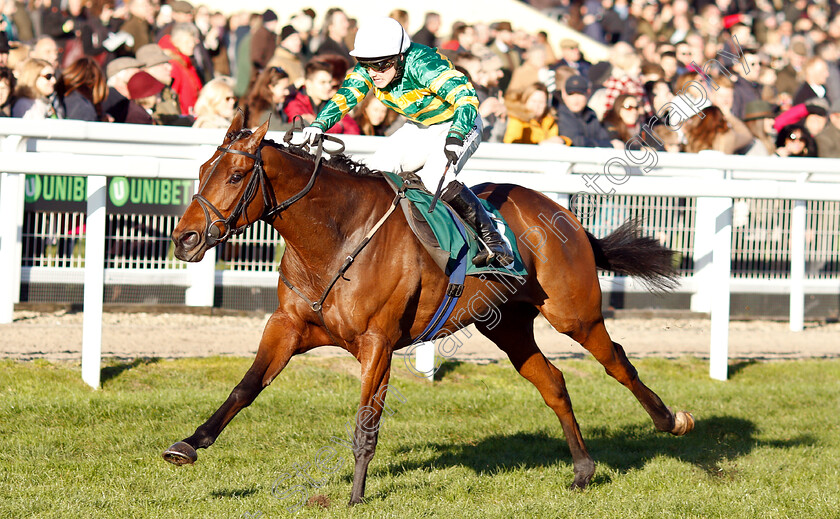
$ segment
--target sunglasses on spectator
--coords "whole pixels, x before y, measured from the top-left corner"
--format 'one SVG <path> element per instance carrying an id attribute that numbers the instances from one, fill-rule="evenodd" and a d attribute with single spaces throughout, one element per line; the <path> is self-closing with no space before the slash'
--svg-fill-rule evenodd
<path id="1" fill-rule="evenodd" d="M 788 140 L 794 140 L 792 141 L 801 140 L 802 138 L 802 134 L 796 133 L 792 133 L 788 136 Z"/>
<path id="2" fill-rule="evenodd" d="M 624 109 L 631 110 L 637 110 L 639 109 L 639 105 L 630 103 L 625 103 L 623 106 Z"/>
<path id="3" fill-rule="evenodd" d="M 46 73 L 48 74 L 42 74 L 41 77 L 49 81 L 55 78 L 55 75 L 51 73 Z"/>
<path id="4" fill-rule="evenodd" d="M 277 73 L 283 75 L 288 75 L 286 71 L 281 67 L 277 66 L 273 66 L 275 67 L 271 67 L 271 71 L 272 70 Z"/>
<path id="5" fill-rule="evenodd" d="M 399 57 L 396 56 L 386 58 L 372 61 L 364 61 L 360 60 L 359 63 L 366 69 L 378 72 L 383 72 L 393 67 Z"/>

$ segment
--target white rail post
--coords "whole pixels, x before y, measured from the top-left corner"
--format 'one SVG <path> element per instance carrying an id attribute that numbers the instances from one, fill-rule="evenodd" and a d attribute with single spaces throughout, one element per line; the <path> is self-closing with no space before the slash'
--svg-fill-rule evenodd
<path id="1" fill-rule="evenodd" d="M 691 296 L 690 305 L 691 311 L 696 312 L 709 313 L 712 308 L 711 297 L 714 288 L 709 280 L 713 268 L 712 264 L 716 217 L 719 213 L 719 199 L 707 197 L 697 197 L 696 202 L 695 230 L 693 254 L 694 264 L 694 271 L 692 276 L 695 282 L 696 290 Z"/>
<path id="2" fill-rule="evenodd" d="M 25 174 L 0 173 L 0 272 L 3 272 L 3 287 L 0 291 L 0 324 L 7 324 L 13 321 L 14 304 L 19 300 L 21 268 L 22 212 L 23 194 Z"/>
<path id="3" fill-rule="evenodd" d="M 107 185 L 105 176 L 89 176 L 87 180 L 87 211 L 85 245 L 84 292 L 84 305 L 82 355 L 82 379 L 96 390 L 100 385 L 104 275 Z"/>
<path id="4" fill-rule="evenodd" d="M 435 367 L 435 360 L 436 346 L 433 341 L 426 341 L 418 344 L 415 349 L 415 367 L 418 373 L 423 373 L 428 380 L 432 382 L 434 381 Z"/>
<path id="5" fill-rule="evenodd" d="M 716 208 L 714 222 L 713 252 L 712 265 L 709 276 L 700 283 L 708 283 L 712 289 L 710 301 L 711 308 L 710 377 L 719 380 L 728 380 L 728 340 L 730 309 L 731 239 L 732 241 L 732 214 L 733 202 L 731 198 L 717 198 L 713 201 Z"/>
<path id="6" fill-rule="evenodd" d="M 790 331 L 799 332 L 804 329 L 804 302 L 805 261 L 806 209 L 807 205 L 805 200 L 794 200 L 791 223 L 790 250 L 791 267 L 790 278 L 790 307 L 789 311 Z"/>
<path id="7" fill-rule="evenodd" d="M 23 211 L 25 183 L 25 175 L 16 173 L 0 173 L 0 272 L 3 272 L 4 285 L 0 293 L 0 324 L 7 324 L 13 321 L 14 304 L 19 302 L 20 292 L 22 245 Z M 23 152 L 22 146 L 23 140 L 20 136 L 8 136 L 0 140 L 0 151 L 7 152 Z"/>
<path id="8" fill-rule="evenodd" d="M 187 287 L 185 294 L 185 303 L 187 306 L 202 307 L 212 307 L 214 304 L 215 282 L 216 248 L 212 248 L 206 252 L 204 258 L 199 263 L 187 263 L 187 270 L 190 280 L 190 286 Z"/>

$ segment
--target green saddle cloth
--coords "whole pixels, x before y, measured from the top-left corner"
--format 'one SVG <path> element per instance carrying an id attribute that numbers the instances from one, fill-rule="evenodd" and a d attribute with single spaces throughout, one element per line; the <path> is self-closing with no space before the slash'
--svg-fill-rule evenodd
<path id="1" fill-rule="evenodd" d="M 409 187 L 406 191 L 406 197 L 418 208 L 429 224 L 441 248 L 449 254 L 450 258 L 448 272 L 453 270 L 458 260 L 466 250 L 467 264 L 466 275 L 497 274 L 521 277 L 528 275 L 518 248 L 515 234 L 510 230 L 502 216 L 497 209 L 485 200 L 481 199 L 483 205 L 497 222 L 497 229 L 502 230 L 505 238 L 514 254 L 514 262 L 506 267 L 501 267 L 494 264 L 480 268 L 473 265 L 472 260 L 477 254 L 482 246 L 475 235 L 474 231 L 465 224 L 467 240 L 463 238 L 446 205 L 442 203 L 437 204 L 432 214 L 428 214 L 428 210 L 433 198 L 432 194 L 423 189 Z M 394 185 L 400 186 L 404 184 L 403 178 L 394 173 L 384 172 Z"/>

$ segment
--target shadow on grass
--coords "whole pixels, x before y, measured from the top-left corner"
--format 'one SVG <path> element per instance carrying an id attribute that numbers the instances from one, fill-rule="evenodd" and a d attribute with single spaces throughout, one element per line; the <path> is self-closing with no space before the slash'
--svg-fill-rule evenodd
<path id="1" fill-rule="evenodd" d="M 257 493 L 258 491 L 256 488 L 252 487 L 250 488 L 233 489 L 215 490 L 209 493 L 213 498 L 241 498 L 249 496 Z"/>
<path id="2" fill-rule="evenodd" d="M 441 364 L 437 370 L 434 374 L 434 378 L 436 381 L 440 381 L 450 373 L 454 371 L 463 364 L 463 362 L 449 359 L 444 359 Z"/>
<path id="3" fill-rule="evenodd" d="M 109 381 L 116 378 L 125 371 L 136 367 L 158 363 L 161 359 L 157 357 L 147 358 L 149 357 L 137 358 L 131 362 L 124 362 L 102 368 L 100 374 L 100 379 L 102 386 Z"/>
<path id="4" fill-rule="evenodd" d="M 731 477 L 721 465 L 725 461 L 731 461 L 748 454 L 758 447 L 786 448 L 816 444 L 816 439 L 808 434 L 789 439 L 768 441 L 756 439 L 756 425 L 747 419 L 725 416 L 711 416 L 697 421 L 695 431 L 681 438 L 656 432 L 650 424 L 627 426 L 619 430 L 596 429 L 585 435 L 586 444 L 595 461 L 620 472 L 641 468 L 651 459 L 664 455 L 692 464 L 714 477 Z M 414 470 L 460 466 L 467 467 L 480 474 L 520 468 L 544 467 L 559 463 L 572 464 L 567 444 L 558 430 L 558 437 L 543 434 L 519 433 L 507 436 L 501 435 L 489 436 L 474 444 L 462 443 L 428 443 L 415 445 L 399 450 L 403 452 L 428 449 L 436 453 L 425 460 L 384 469 L 380 473 L 395 475 Z M 599 471 L 592 484 L 609 483 L 610 477 Z M 569 471 L 569 483 L 573 479 Z"/>
<path id="5" fill-rule="evenodd" d="M 730 380 L 736 376 L 742 371 L 751 366 L 758 364 L 758 361 L 754 359 L 745 360 L 736 362 L 728 366 L 728 377 Z"/>

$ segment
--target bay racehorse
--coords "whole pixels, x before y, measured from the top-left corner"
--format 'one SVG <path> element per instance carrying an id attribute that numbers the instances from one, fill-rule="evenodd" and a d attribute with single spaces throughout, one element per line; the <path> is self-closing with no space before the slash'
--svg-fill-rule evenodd
<path id="1" fill-rule="evenodd" d="M 380 175 L 340 154 L 322 162 L 302 148 L 264 140 L 269 123 L 253 131 L 244 129 L 241 111 L 229 128 L 221 146 L 199 170 L 200 189 L 172 234 L 178 259 L 199 262 L 207 250 L 259 219 L 266 219 L 287 242 L 279 271 L 288 283 L 278 283 L 279 305 L 266 324 L 254 362 L 220 408 L 190 436 L 166 449 L 164 459 L 179 465 L 196 462 L 196 449 L 210 447 L 227 424 L 276 378 L 293 356 L 332 343 L 349 351 L 361 363 L 361 409 L 368 410 L 367 423 L 379 424 L 394 351 L 409 346 L 428 324 L 447 290 L 448 279 L 413 234 L 401 213 L 382 219 L 394 205 L 395 192 Z M 534 339 L 533 321 L 540 312 L 556 330 L 583 345 L 604 367 L 607 373 L 632 391 L 658 430 L 681 436 L 693 429 L 694 421 L 688 412 L 673 413 L 654 392 L 643 384 L 620 344 L 612 341 L 604 325 L 597 268 L 640 277 L 660 287 L 673 280 L 672 252 L 650 238 L 638 237 L 637 225 L 626 224 L 605 239 L 597 239 L 583 229 L 572 214 L 542 194 L 516 185 L 486 184 L 475 190 L 499 209 L 518 238 L 540 230 L 546 239 L 539 249 L 517 241 L 528 274 L 513 292 L 501 279 L 467 277 L 462 298 L 445 327 L 451 333 L 474 322 L 478 330 L 503 350 L 519 373 L 537 387 L 546 404 L 557 414 L 570 449 L 574 470 L 573 488 L 585 488 L 594 474 L 594 464 L 579 430 L 561 371 L 544 357 Z M 367 471 L 377 443 L 378 427 L 365 427 L 357 421 L 353 444 L 355 463 L 350 504 L 363 500 Z M 489 323 L 476 317 L 486 315 L 491 305 L 499 310 L 499 322 Z M 470 298 L 484 287 L 484 298 Z M 358 252 L 360 243 L 369 238 L 367 247 Z M 470 312 L 458 312 L 469 301 Z"/>

